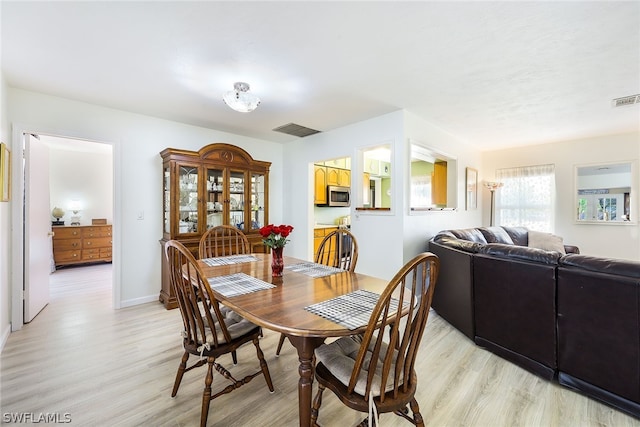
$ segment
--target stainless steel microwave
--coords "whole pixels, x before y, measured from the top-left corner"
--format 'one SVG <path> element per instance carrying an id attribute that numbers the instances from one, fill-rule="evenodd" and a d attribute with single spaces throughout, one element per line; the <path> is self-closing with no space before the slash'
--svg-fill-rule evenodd
<path id="1" fill-rule="evenodd" d="M 350 187 L 337 186 L 333 186 L 329 185 L 331 186 L 327 186 L 327 202 L 326 206 L 337 207 L 350 207 Z"/>

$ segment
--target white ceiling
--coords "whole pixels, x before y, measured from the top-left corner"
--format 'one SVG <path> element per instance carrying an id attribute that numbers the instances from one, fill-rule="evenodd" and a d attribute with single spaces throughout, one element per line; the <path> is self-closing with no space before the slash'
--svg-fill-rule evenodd
<path id="1" fill-rule="evenodd" d="M 297 139 L 271 130 L 291 122 L 323 132 L 400 109 L 406 109 L 480 149 L 492 149 L 640 130 L 640 105 L 612 108 L 611 99 L 640 93 L 640 1 L 575 2 L 365 2 L 359 1 L 309 2 L 182 2 L 17 2 L 1 0 L 2 70 L 10 86 L 282 143 Z M 222 95 L 237 81 L 246 81 L 263 102 L 253 113 L 236 113 L 223 104 Z"/>

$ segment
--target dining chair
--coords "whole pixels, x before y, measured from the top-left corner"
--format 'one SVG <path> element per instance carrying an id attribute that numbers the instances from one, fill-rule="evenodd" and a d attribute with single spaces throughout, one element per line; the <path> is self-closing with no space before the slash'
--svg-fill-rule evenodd
<path id="1" fill-rule="evenodd" d="M 314 262 L 352 272 L 354 272 L 358 257 L 358 247 L 357 242 L 353 234 L 347 229 L 340 228 L 328 234 L 321 242 L 315 254 Z"/>
<path id="2" fill-rule="evenodd" d="M 181 383 L 184 373 L 201 366 L 208 364 L 203 393 L 200 426 L 205 427 L 208 416 L 210 401 L 234 390 L 247 383 L 260 374 L 264 377 L 270 392 L 274 390 L 268 367 L 259 344 L 261 328 L 228 309 L 222 310 L 202 270 L 189 250 L 181 243 L 171 239 L 164 246 L 169 268 L 170 282 L 175 292 L 183 322 L 183 341 L 184 353 L 178 368 L 171 397 L 175 397 Z M 237 381 L 228 370 L 217 361 L 220 356 L 234 352 L 241 346 L 250 342 L 255 345 L 260 368 L 261 369 Z M 232 383 L 213 395 L 211 387 L 214 369 Z M 198 360 L 187 367 L 188 358 L 194 354 Z"/>
<path id="3" fill-rule="evenodd" d="M 415 396 L 417 385 L 415 362 L 428 317 L 439 270 L 439 258 L 428 251 L 417 256 L 402 267 L 389 283 L 374 307 L 364 334 L 340 338 L 329 344 L 323 344 L 315 350 L 316 363 L 315 374 L 318 384 L 318 390 L 312 405 L 311 425 L 316 426 L 324 389 L 328 388 L 349 408 L 369 414 L 369 422 L 373 417 L 375 425 L 379 425 L 376 419 L 377 414 L 392 412 L 408 420 L 416 426 L 425 426 Z M 366 417 L 359 426 L 367 426 Z M 409 415 L 409 406 L 413 415 Z"/>
<path id="4" fill-rule="evenodd" d="M 199 243 L 199 259 L 250 253 L 250 245 L 246 235 L 241 230 L 236 227 L 228 225 L 221 225 L 209 229 L 202 236 Z"/>
<path id="5" fill-rule="evenodd" d="M 358 257 L 358 246 L 356 238 L 351 232 L 346 229 L 339 228 L 326 235 L 319 245 L 314 258 L 315 263 L 321 264 L 342 269 L 350 272 L 354 272 Z M 275 356 L 279 356 L 286 337 L 284 334 L 281 334 L 279 340 Z"/>

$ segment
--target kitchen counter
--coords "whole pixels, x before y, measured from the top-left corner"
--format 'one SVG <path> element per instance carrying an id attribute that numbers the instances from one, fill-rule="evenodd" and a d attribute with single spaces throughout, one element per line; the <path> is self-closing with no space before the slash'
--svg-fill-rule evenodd
<path id="1" fill-rule="evenodd" d="M 337 228 L 340 226 L 336 224 L 323 224 L 319 223 L 314 225 L 314 229 L 320 229 L 333 228 Z"/>

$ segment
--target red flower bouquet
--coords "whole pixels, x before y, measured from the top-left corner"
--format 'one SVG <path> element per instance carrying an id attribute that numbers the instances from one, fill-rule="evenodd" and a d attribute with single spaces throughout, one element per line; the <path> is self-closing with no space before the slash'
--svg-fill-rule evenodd
<path id="1" fill-rule="evenodd" d="M 270 224 L 261 228 L 260 228 L 259 232 L 263 238 L 263 243 L 271 248 L 283 248 L 289 240 L 287 238 L 292 231 L 293 227 L 289 225 L 277 225 Z"/>

